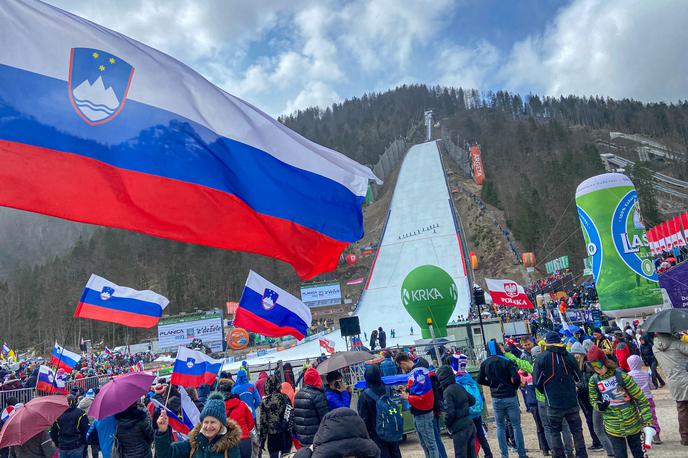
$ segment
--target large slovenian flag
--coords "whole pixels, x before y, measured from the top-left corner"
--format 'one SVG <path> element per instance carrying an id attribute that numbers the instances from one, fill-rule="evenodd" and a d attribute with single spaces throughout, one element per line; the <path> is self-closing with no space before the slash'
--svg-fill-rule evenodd
<path id="1" fill-rule="evenodd" d="M 173 385 L 180 385 L 186 387 L 197 387 L 206 384 L 210 385 L 215 381 L 222 366 L 223 360 L 217 360 L 210 357 L 201 352 L 184 347 L 179 347 L 175 362 L 173 366 L 173 371 L 170 382 Z"/>
<path id="2" fill-rule="evenodd" d="M 308 307 L 299 299 L 268 281 L 253 271 L 250 271 L 234 318 L 233 325 L 268 337 L 280 337 L 290 335 L 300 340 L 304 338 L 312 321 L 311 313 Z"/>
<path id="3" fill-rule="evenodd" d="M 169 303 L 168 299 L 161 295 L 149 290 L 140 291 L 118 285 L 94 274 L 92 274 L 88 281 L 73 317 L 78 317 L 116 323 L 131 327 L 149 328 L 155 326 L 161 317 L 164 310 Z"/>
<path id="4" fill-rule="evenodd" d="M 51 354 L 50 364 L 56 366 L 56 369 L 63 369 L 69 372 L 79 363 L 82 358 L 82 356 L 74 352 L 69 351 L 55 342 L 54 347 Z"/>
<path id="5" fill-rule="evenodd" d="M 27 210 L 78 221 L 132 230 L 176 240 L 267 255 L 290 263 L 304 279 L 335 269 L 343 249 L 363 235 L 362 206 L 370 178 L 378 181 L 369 169 L 337 152 L 307 140 L 253 106 L 221 90 L 187 66 L 169 56 L 118 33 L 39 1 L 0 1 L 0 205 Z"/>

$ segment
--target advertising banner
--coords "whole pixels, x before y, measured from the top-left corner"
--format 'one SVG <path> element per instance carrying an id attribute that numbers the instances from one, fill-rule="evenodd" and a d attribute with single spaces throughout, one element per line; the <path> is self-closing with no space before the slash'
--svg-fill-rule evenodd
<path id="1" fill-rule="evenodd" d="M 588 255 L 592 257 L 592 268 L 601 308 L 604 313 L 613 317 L 630 317 L 653 312 L 655 307 L 663 302 L 654 265 L 648 249 L 648 242 L 635 188 L 628 176 L 618 173 L 608 173 L 589 178 L 579 185 L 576 192 L 576 204 Z"/>
<path id="2" fill-rule="evenodd" d="M 186 346 L 194 339 L 199 339 L 214 352 L 222 351 L 224 337 L 223 332 L 222 313 L 218 311 L 184 315 L 161 320 L 158 325 L 158 332 L 159 348 L 163 351 L 168 351 L 176 349 L 179 345 Z"/>
<path id="3" fill-rule="evenodd" d="M 659 276 L 659 283 L 661 288 L 665 289 L 674 308 L 688 308 L 688 263 L 684 263 L 664 273 Z"/>
<path id="4" fill-rule="evenodd" d="M 592 275 L 592 259 L 590 256 L 583 258 L 584 267 L 583 274 L 585 276 L 586 276 Z"/>
<path id="5" fill-rule="evenodd" d="M 550 261 L 545 263 L 546 270 L 549 275 L 558 271 L 563 270 L 569 268 L 569 260 L 568 256 L 563 256 Z"/>
<path id="6" fill-rule="evenodd" d="M 310 308 L 337 305 L 342 303 L 341 296 L 341 287 L 339 282 L 330 282 L 326 283 L 309 284 L 305 283 L 301 285 L 301 301 Z"/>
<path id="7" fill-rule="evenodd" d="M 474 145 L 469 147 L 471 166 L 473 173 L 473 177 L 477 185 L 481 185 L 483 184 L 485 177 L 483 165 L 481 157 L 481 150 L 479 145 Z"/>
<path id="8" fill-rule="evenodd" d="M 522 286 L 512 280 L 504 280 L 490 279 L 486 278 L 485 281 L 494 305 L 520 308 L 525 309 L 534 309 L 533 305 L 527 296 Z"/>

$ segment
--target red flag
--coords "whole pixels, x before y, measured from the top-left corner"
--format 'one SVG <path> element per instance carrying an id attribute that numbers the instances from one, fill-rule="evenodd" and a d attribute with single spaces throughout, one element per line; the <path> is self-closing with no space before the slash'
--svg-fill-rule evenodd
<path id="1" fill-rule="evenodd" d="M 654 227 L 647 229 L 646 233 L 648 244 L 650 251 L 651 254 L 654 255 L 656 251 L 655 244 L 655 229 Z"/>
<path id="2" fill-rule="evenodd" d="M 486 278 L 485 280 L 491 297 L 494 304 L 498 306 L 506 306 L 527 309 L 534 309 L 533 305 L 527 296 L 522 286 L 511 280 L 499 280 Z"/>
<path id="3" fill-rule="evenodd" d="M 686 242 L 681 229 L 681 220 L 680 216 L 677 216 L 672 219 L 674 234 L 675 239 L 678 246 L 685 246 Z"/>

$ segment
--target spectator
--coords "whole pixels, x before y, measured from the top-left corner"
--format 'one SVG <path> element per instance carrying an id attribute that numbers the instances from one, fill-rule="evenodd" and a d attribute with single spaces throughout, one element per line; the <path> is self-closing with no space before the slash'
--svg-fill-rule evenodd
<path id="1" fill-rule="evenodd" d="M 351 408 L 339 408 L 327 413 L 323 419 L 323 426 L 317 431 L 312 444 L 299 450 L 293 458 L 342 458 L 346 457 L 369 458 L 380 458 L 380 451 L 376 444 L 370 439 L 363 421 Z"/>
<path id="2" fill-rule="evenodd" d="M 476 403 L 476 399 L 470 394 L 459 384 L 455 383 L 455 376 L 451 367 L 447 365 L 442 365 L 437 372 L 438 379 L 443 392 L 443 410 L 445 414 L 445 424 L 448 430 L 451 432 L 456 458 L 474 458 L 476 455 L 475 445 L 476 431 L 474 424 L 469 415 L 469 407 Z"/>
<path id="3" fill-rule="evenodd" d="M 86 442 L 86 434 L 89 429 L 89 422 L 88 418 L 84 412 L 76 406 L 76 398 L 72 395 L 68 395 L 67 398 L 69 406 L 67 410 L 60 416 L 50 429 L 50 436 L 57 447 L 59 452 L 59 458 L 82 458 Z"/>
<path id="4" fill-rule="evenodd" d="M 231 394 L 229 398 L 224 401 L 227 417 L 235 421 L 241 429 L 241 437 L 239 443 L 239 449 L 241 458 L 251 458 L 253 451 L 253 437 L 257 443 L 257 434 L 255 430 L 255 422 L 251 409 L 235 394 Z"/>
<path id="5" fill-rule="evenodd" d="M 154 433 L 150 416 L 146 410 L 139 406 L 138 400 L 125 410 L 115 415 L 116 423 L 116 431 L 115 436 L 119 446 L 119 456 L 122 458 L 152 458 L 151 445 L 153 441 Z"/>
<path id="6" fill-rule="evenodd" d="M 316 369 L 309 368 L 304 375 L 304 387 L 296 394 L 294 404 L 294 432 L 302 445 L 307 446 L 313 443 L 313 440 L 322 420 L 329 409 L 324 393 L 322 380 Z"/>
<path id="7" fill-rule="evenodd" d="M 261 402 L 261 398 L 257 390 L 253 384 L 248 381 L 248 374 L 245 370 L 241 369 L 237 373 L 236 382 L 232 388 L 231 393 L 236 395 L 249 406 L 255 418 L 257 408 L 258 408 Z"/>
<path id="8" fill-rule="evenodd" d="M 485 458 L 492 458 L 492 452 L 483 427 L 482 414 L 484 402 L 480 389 L 477 383 L 467 371 L 467 366 L 468 358 L 464 355 L 454 355 L 452 359 L 452 366 L 456 372 L 455 381 L 464 387 L 464 389 L 476 399 L 476 404 L 470 407 L 469 413 L 476 429 L 477 438 L 483 451 Z"/>
<path id="9" fill-rule="evenodd" d="M 614 350 L 614 354 L 620 368 L 629 373 L 630 369 L 627 361 L 631 354 L 630 347 L 624 339 L 620 339 L 615 342 Z"/>
<path id="10" fill-rule="evenodd" d="M 28 440 L 28 441 L 21 445 L 12 447 L 11 450 L 11 454 L 12 458 L 53 458 L 56 452 L 56 448 L 47 431 L 43 430 L 42 432 Z"/>
<path id="11" fill-rule="evenodd" d="M 261 371 L 255 384 L 255 386 L 261 399 L 265 396 L 264 385 L 268 375 L 266 371 Z"/>
<path id="12" fill-rule="evenodd" d="M 267 378 L 265 384 L 266 397 L 264 397 L 262 406 L 260 410 L 259 433 L 259 437 L 260 449 L 263 450 L 267 443 L 267 448 L 270 458 L 274 458 L 278 457 L 280 453 L 288 453 L 291 449 L 292 443 L 291 439 L 294 423 L 294 412 L 291 408 L 291 404 L 287 395 L 280 392 L 280 378 L 276 375 L 272 375 Z M 292 386 L 286 382 L 281 382 L 285 384 Z"/>
<path id="13" fill-rule="evenodd" d="M 282 382 L 280 389 L 281 393 L 286 394 L 288 397 L 292 406 L 294 405 L 295 396 L 295 392 L 293 387 L 290 383 L 286 382 Z"/>
<path id="14" fill-rule="evenodd" d="M 380 369 L 382 373 L 382 376 L 396 375 L 398 371 L 396 366 L 392 358 L 392 354 L 390 350 L 385 350 L 384 354 L 384 360 L 380 364 Z"/>
<path id="15" fill-rule="evenodd" d="M 379 345 L 381 349 L 385 349 L 386 347 L 386 334 L 382 327 L 378 327 L 378 339 Z"/>
<path id="16" fill-rule="evenodd" d="M 514 354 L 518 357 L 532 363 L 534 362 L 531 352 L 534 346 L 533 338 L 525 336 L 520 339 L 520 343 L 522 348 L 520 355 Z"/>
<path id="17" fill-rule="evenodd" d="M 631 355 L 628 359 L 630 370 L 628 374 L 636 383 L 640 387 L 648 401 L 653 419 L 653 427 L 656 432 L 656 434 L 653 439 L 653 443 L 658 444 L 662 443 L 660 436 L 661 428 L 660 428 L 656 414 L 656 408 L 650 386 L 650 375 L 641 369 L 642 362 L 640 357 L 636 355 Z"/>
<path id="18" fill-rule="evenodd" d="M 376 428 L 378 415 L 377 408 L 377 401 L 383 396 L 391 396 L 391 390 L 382 383 L 382 374 L 380 368 L 375 365 L 371 365 L 366 370 L 364 375 L 366 383 L 366 389 L 359 395 L 357 408 L 358 413 L 365 423 L 369 436 L 376 444 L 381 452 L 381 458 L 401 458 L 401 453 L 399 447 L 399 442 L 390 442 L 382 440 L 377 434 Z"/>
<path id="19" fill-rule="evenodd" d="M 376 329 L 371 332 L 370 341 L 370 350 L 371 352 L 375 351 L 378 336 L 378 332 Z"/>
<path id="20" fill-rule="evenodd" d="M 329 410 L 333 410 L 340 407 L 350 407 L 352 390 L 351 386 L 347 387 L 343 382 L 343 378 L 340 372 L 336 371 L 329 372 L 326 377 L 327 385 L 325 392 Z"/>
<path id="21" fill-rule="evenodd" d="M 658 371 L 658 365 L 652 348 L 653 344 L 650 334 L 645 334 L 640 337 L 640 351 L 643 362 L 646 366 L 648 366 L 652 375 L 652 383 L 657 388 L 661 388 L 665 386 L 665 383 Z"/>
<path id="22" fill-rule="evenodd" d="M 613 348 L 611 342 L 605 337 L 600 328 L 593 328 L 593 341 L 594 345 L 600 349 L 609 357 L 613 355 Z"/>
<path id="23" fill-rule="evenodd" d="M 227 419 L 222 393 L 211 393 L 200 416 L 201 423 L 197 425 L 189 434 L 188 440 L 173 443 L 169 426 L 169 420 L 166 412 L 162 411 L 157 421 L 158 431 L 155 436 L 156 458 L 240 458 L 238 445 L 241 437 L 240 427 L 233 420 Z"/>
<path id="24" fill-rule="evenodd" d="M 400 394 L 401 398 L 408 401 L 411 407 L 411 412 L 413 416 L 414 425 L 426 458 L 440 458 L 440 450 L 436 440 L 434 426 L 434 395 L 431 378 L 427 368 L 420 366 L 414 365 L 409 356 L 403 353 L 399 353 L 394 360 L 403 373 L 409 373 L 409 378 L 406 391 Z"/>
<path id="25" fill-rule="evenodd" d="M 507 417 L 514 430 L 514 436 L 519 458 L 527 457 L 521 426 L 520 410 L 516 391 L 520 384 L 520 379 L 516 365 L 504 356 L 503 348 L 493 339 L 488 342 L 488 358 L 481 363 L 478 379 L 478 383 L 489 387 L 492 398 L 498 441 L 501 454 L 504 458 L 508 456 L 506 425 Z"/>
<path id="26" fill-rule="evenodd" d="M 594 373 L 586 363 L 586 351 L 581 343 L 577 342 L 572 345 L 570 352 L 573 356 L 581 373 L 581 380 L 576 385 L 576 390 L 578 403 L 584 415 L 589 432 L 593 442 L 590 450 L 595 451 L 604 449 L 609 452 L 614 453 L 610 442 L 608 448 L 603 445 L 602 441 L 595 431 L 593 417 L 594 409 L 590 403 L 588 391 L 588 385 L 589 379 Z M 604 440 L 608 441 L 605 436 Z"/>
<path id="27" fill-rule="evenodd" d="M 627 445 L 634 458 L 641 458 L 645 455 L 641 442 L 641 432 L 644 426 L 651 427 L 652 419 L 649 404 L 642 391 L 629 375 L 619 369 L 617 365 L 605 355 L 603 351 L 595 346 L 591 348 L 587 354 L 587 358 L 596 373 L 590 379 L 588 386 L 590 401 L 594 408 L 602 412 L 605 431 L 614 448 L 614 456 L 620 458 L 627 457 Z"/>
<path id="28" fill-rule="evenodd" d="M 677 407 L 679 430 L 682 445 L 688 446 L 688 372 L 687 368 L 688 360 L 688 343 L 681 342 L 679 339 L 670 334 L 661 333 L 656 335 L 654 339 L 653 351 L 659 365 L 665 372 L 670 388 L 672 398 L 676 401 Z"/>

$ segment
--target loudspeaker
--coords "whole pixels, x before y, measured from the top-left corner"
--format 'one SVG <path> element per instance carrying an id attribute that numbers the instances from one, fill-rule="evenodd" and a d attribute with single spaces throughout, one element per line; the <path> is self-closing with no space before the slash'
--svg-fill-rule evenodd
<path id="1" fill-rule="evenodd" d="M 360 335 L 361 331 L 360 332 L 359 316 L 351 316 L 353 317 L 340 318 L 339 320 L 341 335 L 343 337 L 347 337 Z"/>

